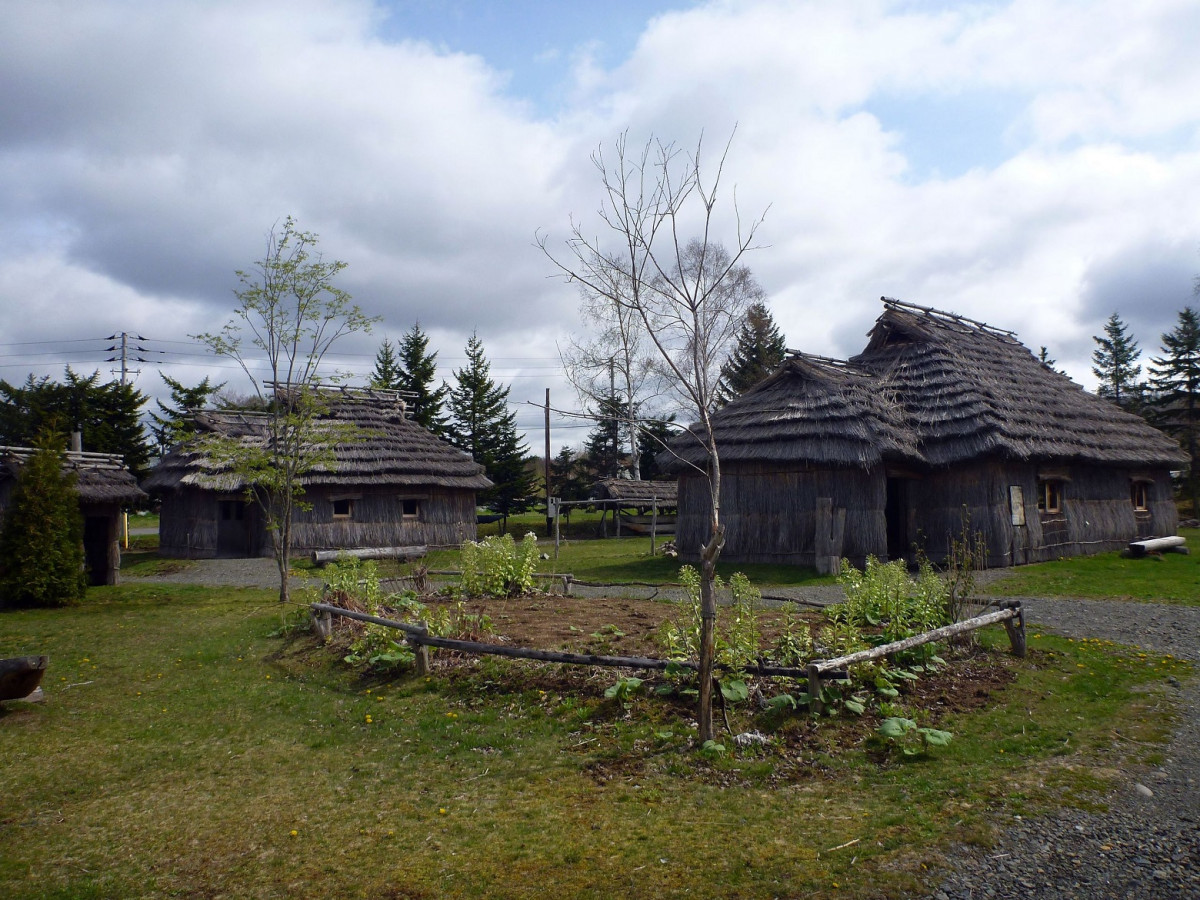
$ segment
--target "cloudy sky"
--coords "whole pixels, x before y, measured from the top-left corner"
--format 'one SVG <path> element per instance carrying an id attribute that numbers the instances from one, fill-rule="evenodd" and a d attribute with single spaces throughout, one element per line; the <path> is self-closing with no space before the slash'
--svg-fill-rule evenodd
<path id="1" fill-rule="evenodd" d="M 540 429 L 541 415 L 525 401 L 572 405 L 555 348 L 579 328 L 575 290 L 558 281 L 533 241 L 539 229 L 555 244 L 565 239 L 571 217 L 594 225 L 601 192 L 589 155 L 627 130 L 636 145 L 653 135 L 685 146 L 722 144 L 736 128 L 725 176 L 744 215 L 766 212 L 759 249 L 749 259 L 791 348 L 838 357 L 857 353 L 885 295 L 953 311 L 1014 331 L 1034 350 L 1043 345 L 1079 381 L 1090 386 L 1089 356 L 1106 317 L 1118 311 L 1149 353 L 1192 297 L 1200 250 L 1200 6 L 1192 0 L 983 0 L 979 2 L 609 0 L 605 3 L 373 0 L 0 0 L 0 378 L 109 368 L 106 336 L 122 332 L 144 336 L 139 389 L 161 395 L 160 369 L 188 383 L 238 374 L 202 352 L 188 335 L 221 327 L 234 307 L 235 272 L 261 256 L 267 230 L 288 214 L 319 235 L 324 252 L 349 264 L 341 282 L 366 312 L 383 317 L 374 334 L 340 344 L 342 364 L 366 373 L 382 336 L 397 338 L 416 320 L 430 335 L 447 379 L 474 329 L 527 427 Z M 584 430 L 556 427 L 555 444 L 578 442 Z M 718 215 L 733 213 L 728 190 Z"/>

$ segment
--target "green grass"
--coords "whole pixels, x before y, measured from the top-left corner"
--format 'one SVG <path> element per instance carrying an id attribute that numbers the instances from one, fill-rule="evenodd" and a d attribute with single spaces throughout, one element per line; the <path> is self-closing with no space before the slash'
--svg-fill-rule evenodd
<path id="1" fill-rule="evenodd" d="M 553 667 L 487 662 L 390 682 L 362 680 L 309 640 L 274 637 L 282 618 L 271 592 L 149 585 L 91 590 L 85 605 L 67 610 L 7 612 L 0 617 L 0 655 L 49 653 L 45 705 L 7 705 L 0 716 L 0 896 L 38 898 L 199 896 L 334 897 L 721 896 L 877 897 L 920 887 L 941 843 L 953 838 L 987 842 L 997 822 L 1087 793 L 1115 769 L 1152 752 L 1166 733 L 1164 679 L 1186 673 L 1181 663 L 1093 642 L 1074 642 L 1030 633 L 1031 660 L 1016 664 L 1017 679 L 978 711 L 932 722 L 957 735 L 947 750 L 902 762 L 865 753 L 858 719 L 824 724 L 819 734 L 842 734 L 841 742 L 821 739 L 704 762 L 688 746 L 687 713 L 650 697 L 637 697 L 628 711 L 601 696 L 613 673 L 568 679 Z M 767 727 L 747 712 L 734 710 L 734 728 Z M 801 716 L 781 725 L 807 727 Z"/>
<path id="2" fill-rule="evenodd" d="M 993 595 L 1028 596 L 1066 596 L 1166 602 L 1188 605 L 1200 605 L 1200 530 L 1183 528 L 1179 533 L 1187 539 L 1190 554 L 1165 553 L 1158 557 L 1126 559 L 1116 552 L 1060 560 L 1020 567 L 988 587 L 987 592 Z"/>

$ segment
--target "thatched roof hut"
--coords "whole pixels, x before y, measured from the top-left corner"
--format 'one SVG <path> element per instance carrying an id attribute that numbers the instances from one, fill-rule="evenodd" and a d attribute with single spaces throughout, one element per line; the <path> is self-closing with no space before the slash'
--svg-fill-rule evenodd
<path id="1" fill-rule="evenodd" d="M 120 564 L 120 516 L 122 508 L 137 504 L 148 499 L 146 493 L 140 489 L 135 478 L 119 455 L 115 455 L 74 450 L 65 452 L 63 469 L 75 474 L 81 512 L 84 518 L 84 548 L 90 583 L 98 585 L 118 583 Z M 6 508 L 11 493 L 27 460 L 36 451 L 32 448 L 0 446 L 0 509 Z"/>
<path id="2" fill-rule="evenodd" d="M 674 507 L 677 497 L 677 481 L 647 481 L 623 478 L 605 478 L 595 483 L 590 492 L 590 499 L 610 501 L 627 507 L 647 507 L 657 500 L 660 507 Z"/>
<path id="3" fill-rule="evenodd" d="M 952 540 L 968 530 L 984 535 L 989 565 L 1004 565 L 1113 548 L 1135 538 L 1174 532 L 1177 521 L 1168 473 L 1186 460 L 1176 442 L 1041 363 L 1012 333 L 948 313 L 887 299 L 863 352 L 846 362 L 796 354 L 754 389 L 714 414 L 713 422 L 722 468 L 722 518 L 727 524 L 726 559 L 791 562 L 835 568 L 830 558 L 907 557 L 917 548 L 936 561 L 947 558 Z M 704 540 L 710 502 L 702 469 L 707 457 L 694 432 L 677 437 L 663 461 L 680 477 L 679 547 L 685 556 Z"/>
<path id="4" fill-rule="evenodd" d="M 475 493 L 492 485 L 479 464 L 408 418 L 405 405 L 396 392 L 364 389 L 333 394 L 315 429 L 329 433 L 333 461 L 302 475 L 306 502 L 313 508 L 297 512 L 293 522 L 296 551 L 433 544 L 456 544 L 475 537 Z M 164 498 L 160 535 L 162 552 L 174 555 L 269 554 L 269 547 L 254 509 L 244 504 L 247 486 L 229 466 L 202 453 L 204 434 L 216 434 L 261 447 L 269 440 L 269 417 L 264 413 L 237 411 L 207 411 L 194 414 L 199 439 L 168 453 L 143 482 L 145 489 Z M 227 526 L 228 538 L 220 539 L 220 522 L 246 522 Z"/>

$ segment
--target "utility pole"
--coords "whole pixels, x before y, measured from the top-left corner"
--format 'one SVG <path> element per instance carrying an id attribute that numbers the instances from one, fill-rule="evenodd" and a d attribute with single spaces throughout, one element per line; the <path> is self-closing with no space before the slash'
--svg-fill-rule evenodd
<path id="1" fill-rule="evenodd" d="M 544 474 L 546 505 L 547 538 L 550 536 L 550 531 L 553 526 L 550 504 L 551 492 L 551 461 L 550 454 L 551 450 L 550 427 L 550 389 L 546 387 L 545 418 L 544 422 L 545 428 L 545 455 Z"/>
<path id="2" fill-rule="evenodd" d="M 120 382 L 122 386 L 127 386 L 129 378 L 130 352 L 137 353 L 150 353 L 163 351 L 151 351 L 139 344 L 131 349 L 129 343 L 131 336 L 126 331 L 109 336 L 106 340 L 115 342 L 119 340 L 119 345 L 115 343 L 107 349 L 107 353 L 119 351 L 119 356 L 108 357 L 107 362 L 120 362 Z M 138 363 L 149 362 L 144 357 L 136 356 L 132 361 Z M 140 342 L 148 340 L 142 336 L 133 336 L 133 340 Z M 142 370 L 138 369 L 133 372 L 134 376 L 140 374 Z M 118 369 L 110 370 L 115 375 Z"/>

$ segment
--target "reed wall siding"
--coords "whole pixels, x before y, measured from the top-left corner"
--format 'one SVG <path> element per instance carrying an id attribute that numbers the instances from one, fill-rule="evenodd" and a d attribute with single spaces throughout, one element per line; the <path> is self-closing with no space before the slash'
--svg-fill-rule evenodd
<path id="1" fill-rule="evenodd" d="M 423 545 L 454 546 L 477 537 L 475 491 L 438 488 L 407 490 L 390 487 L 357 489 L 312 487 L 304 498 L 312 509 L 295 511 L 293 518 L 293 555 L 304 555 L 314 550 Z M 192 489 L 163 494 L 160 518 L 160 556 L 207 559 L 218 555 L 218 519 L 221 500 L 241 502 L 245 495 L 227 495 Z M 255 504 L 246 504 L 250 555 L 273 557 L 273 545 Z M 353 498 L 353 515 L 348 519 L 333 517 L 333 498 Z M 403 499 L 420 498 L 420 515 L 416 518 L 403 517 Z"/>
<path id="2" fill-rule="evenodd" d="M 860 567 L 868 555 L 886 556 L 885 481 L 880 469 L 793 467 L 781 469 L 766 464 L 734 463 L 722 467 L 721 518 L 726 527 L 726 541 L 721 558 L 731 562 L 760 562 L 812 566 L 815 561 L 818 498 L 831 498 L 833 508 L 847 510 L 841 555 Z M 679 510 L 676 529 L 676 545 L 683 560 L 695 560 L 708 537 L 710 498 L 707 480 L 697 476 L 681 475 L 679 482 Z"/>

